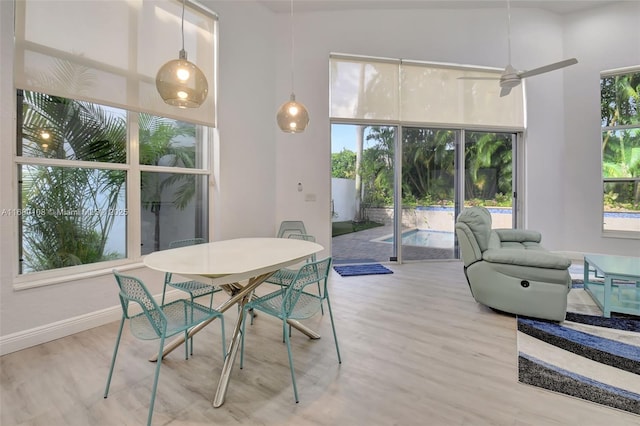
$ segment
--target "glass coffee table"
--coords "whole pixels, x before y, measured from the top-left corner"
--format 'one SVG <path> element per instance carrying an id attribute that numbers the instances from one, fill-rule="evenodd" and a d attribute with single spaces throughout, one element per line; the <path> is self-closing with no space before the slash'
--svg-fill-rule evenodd
<path id="1" fill-rule="evenodd" d="M 640 258 L 636 257 L 613 256 L 609 255 L 590 255 L 584 255 L 584 288 L 602 310 L 604 317 L 610 318 L 612 312 L 634 315 L 640 316 Z"/>

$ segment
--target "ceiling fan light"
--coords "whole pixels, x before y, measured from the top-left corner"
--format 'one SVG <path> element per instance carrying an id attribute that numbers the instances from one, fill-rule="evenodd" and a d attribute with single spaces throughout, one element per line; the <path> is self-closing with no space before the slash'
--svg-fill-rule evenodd
<path id="1" fill-rule="evenodd" d="M 284 103 L 278 111 L 276 117 L 278 126 L 283 132 L 292 133 L 300 133 L 305 130 L 309 122 L 309 115 L 305 106 L 295 100 L 295 96 L 292 92 L 290 101 Z"/>

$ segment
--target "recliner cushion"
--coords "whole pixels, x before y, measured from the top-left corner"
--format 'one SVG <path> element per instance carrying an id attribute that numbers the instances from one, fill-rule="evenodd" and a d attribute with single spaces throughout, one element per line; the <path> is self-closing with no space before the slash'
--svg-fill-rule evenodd
<path id="1" fill-rule="evenodd" d="M 542 237 L 540 232 L 532 230 L 516 229 L 505 228 L 503 229 L 499 228 L 494 230 L 502 242 L 529 242 L 540 243 Z"/>
<path id="2" fill-rule="evenodd" d="M 504 248 L 498 249 L 489 249 L 483 252 L 483 260 L 492 263 L 511 264 L 515 265 L 528 266 L 540 268 L 563 269 L 567 269 L 571 263 L 570 259 L 542 250 L 523 250 Z"/>
<path id="3" fill-rule="evenodd" d="M 483 208 L 466 208 L 458 217 L 458 221 L 465 223 L 473 233 L 481 251 L 485 251 L 489 247 L 489 243 L 491 232 L 491 227 L 492 223 L 489 211 Z"/>
<path id="4" fill-rule="evenodd" d="M 506 241 L 508 242 L 501 242 L 499 247 L 509 249 L 532 250 L 546 250 L 540 244 L 531 242 L 512 242 Z"/>
<path id="5" fill-rule="evenodd" d="M 456 234 L 458 238 L 461 249 L 461 255 L 466 267 L 467 266 L 482 259 L 482 252 L 479 247 L 472 231 L 465 223 L 459 222 L 455 225 Z"/>

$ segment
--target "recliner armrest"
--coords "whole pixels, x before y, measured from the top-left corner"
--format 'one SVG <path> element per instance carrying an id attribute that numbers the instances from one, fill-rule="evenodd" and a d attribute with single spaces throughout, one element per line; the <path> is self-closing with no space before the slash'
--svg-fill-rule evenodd
<path id="1" fill-rule="evenodd" d="M 514 229 L 504 228 L 502 229 L 494 229 L 501 241 L 506 242 L 535 242 L 540 243 L 541 239 L 541 232 L 532 230 Z"/>
<path id="2" fill-rule="evenodd" d="M 571 264 L 571 260 L 559 255 L 551 253 L 546 251 L 536 250 L 497 249 L 487 249 L 483 254 L 483 260 L 492 263 L 509 264 L 552 269 L 567 269 Z"/>

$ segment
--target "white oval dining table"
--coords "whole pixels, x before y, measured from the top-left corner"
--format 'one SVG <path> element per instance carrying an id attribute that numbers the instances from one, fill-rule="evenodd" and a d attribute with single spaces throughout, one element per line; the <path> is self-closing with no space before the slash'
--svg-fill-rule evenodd
<path id="1" fill-rule="evenodd" d="M 223 405 L 230 376 L 241 339 L 241 329 L 243 318 L 243 305 L 248 302 L 255 289 L 279 269 L 296 264 L 323 250 L 323 246 L 314 242 L 296 239 L 280 238 L 237 238 L 159 251 L 147 255 L 144 259 L 145 266 L 155 270 L 179 275 L 205 283 L 221 287 L 231 297 L 215 309 L 224 312 L 234 306 L 238 306 L 239 315 L 223 366 L 217 390 L 213 402 L 214 408 Z M 318 334 L 296 321 L 290 321 L 291 325 L 313 339 L 320 338 Z M 163 357 L 184 343 L 185 339 L 181 336 L 164 347 Z M 191 329 L 188 334 L 189 338 L 206 326 L 210 321 Z M 157 356 L 149 359 L 157 362 Z"/>

